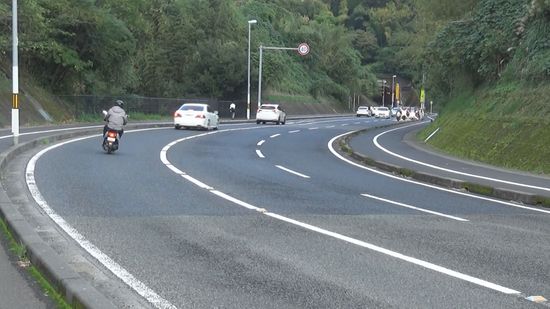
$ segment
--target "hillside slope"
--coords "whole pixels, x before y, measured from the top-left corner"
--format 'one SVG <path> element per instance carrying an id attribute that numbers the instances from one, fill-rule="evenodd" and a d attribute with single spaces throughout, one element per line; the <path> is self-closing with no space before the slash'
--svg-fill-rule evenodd
<path id="1" fill-rule="evenodd" d="M 419 135 L 423 139 L 437 128 L 441 130 L 428 142 L 433 146 L 451 154 L 504 167 L 523 170 L 550 175 L 550 78 L 550 3 L 536 0 L 529 2 L 514 0 L 481 0 L 478 8 L 483 12 L 478 12 L 469 20 L 458 23 L 450 24 L 444 32 L 447 36 L 439 35 L 435 45 L 451 47 L 450 51 L 457 50 L 458 56 L 448 64 L 455 66 L 455 82 L 451 88 L 451 97 L 445 105 L 439 118 Z M 463 28 L 473 31 L 457 31 Z M 496 6 L 497 2 L 503 5 Z"/>
<path id="2" fill-rule="evenodd" d="M 20 95 L 20 122 L 21 126 L 29 126 L 34 125 L 68 121 L 70 118 L 66 105 L 62 102 L 58 101 L 56 97 L 43 89 L 30 83 L 21 81 L 27 78 L 22 78 L 20 82 L 19 97 Z M 0 71 L 0 127 L 7 127 L 11 126 L 12 94 L 12 83 L 11 74 L 7 74 L 3 67 Z"/>
<path id="3" fill-rule="evenodd" d="M 436 129 L 440 127 L 440 131 L 429 140 L 429 144 L 446 152 L 462 158 L 471 159 L 503 167 L 550 175 L 550 108 L 546 98 L 550 97 L 550 85 L 531 86 L 518 83 L 502 83 L 495 86 L 489 86 L 456 98 L 449 103 L 438 119 L 420 134 L 419 138 L 424 139 Z"/>

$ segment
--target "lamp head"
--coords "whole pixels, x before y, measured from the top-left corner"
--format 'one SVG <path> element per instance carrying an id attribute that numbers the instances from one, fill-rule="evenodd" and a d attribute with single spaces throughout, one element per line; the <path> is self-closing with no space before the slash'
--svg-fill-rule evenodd
<path id="1" fill-rule="evenodd" d="M 248 23 L 251 24 L 256 24 L 257 22 L 257 20 L 253 19 L 255 20 L 249 20 Z"/>

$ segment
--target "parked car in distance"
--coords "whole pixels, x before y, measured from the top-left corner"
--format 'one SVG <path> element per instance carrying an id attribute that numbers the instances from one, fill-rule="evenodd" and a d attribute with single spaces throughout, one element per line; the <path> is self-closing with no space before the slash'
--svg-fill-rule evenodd
<path id="1" fill-rule="evenodd" d="M 359 106 L 357 110 L 356 115 L 357 117 L 364 116 L 370 117 L 372 116 L 372 112 L 369 106 Z"/>
<path id="2" fill-rule="evenodd" d="M 373 109 L 373 113 L 376 118 L 390 118 L 390 111 L 388 107 L 382 107 L 378 106 L 380 107 L 374 107 Z"/>
<path id="3" fill-rule="evenodd" d="M 273 122 L 278 125 L 279 124 L 286 124 L 286 117 L 287 117 L 286 113 L 280 104 L 261 104 L 257 111 L 256 116 L 256 122 L 257 124 L 269 122 Z"/>
<path id="4" fill-rule="evenodd" d="M 209 129 L 217 130 L 219 123 L 219 117 L 217 111 L 213 111 L 211 107 L 207 104 L 199 103 L 184 103 L 174 114 L 174 125 L 175 129 L 180 129 L 195 128 L 208 130 Z"/>

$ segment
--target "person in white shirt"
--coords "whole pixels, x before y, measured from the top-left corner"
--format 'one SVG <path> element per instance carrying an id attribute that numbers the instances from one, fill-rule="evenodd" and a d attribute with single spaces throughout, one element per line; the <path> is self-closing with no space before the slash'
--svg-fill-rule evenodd
<path id="1" fill-rule="evenodd" d="M 235 103 L 232 102 L 230 105 L 229 110 L 230 110 L 231 118 L 234 119 L 235 115 L 236 107 Z"/>

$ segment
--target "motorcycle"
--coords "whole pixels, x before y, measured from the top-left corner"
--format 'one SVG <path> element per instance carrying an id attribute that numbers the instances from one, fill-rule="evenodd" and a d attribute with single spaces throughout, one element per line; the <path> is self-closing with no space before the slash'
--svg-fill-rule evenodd
<path id="1" fill-rule="evenodd" d="M 112 153 L 117 150 L 118 150 L 119 144 L 119 135 L 117 131 L 116 130 L 108 129 L 105 134 L 104 136 L 103 145 L 102 143 L 103 148 L 108 154 Z"/>
<path id="2" fill-rule="evenodd" d="M 117 150 L 118 150 L 119 144 L 120 135 L 119 135 L 118 131 L 109 128 L 105 133 L 103 137 L 102 149 L 103 148 L 109 155 Z M 102 112 L 104 116 L 107 115 L 107 111 L 103 110 Z"/>

